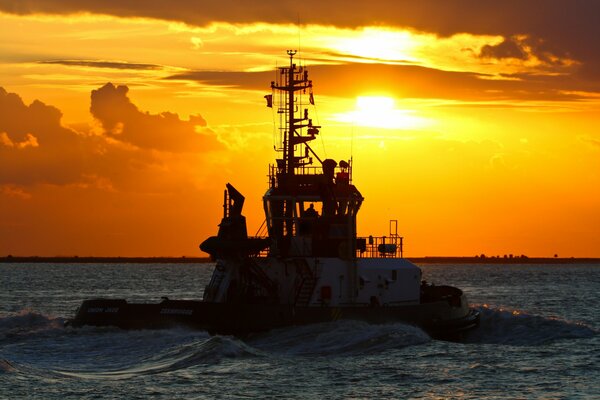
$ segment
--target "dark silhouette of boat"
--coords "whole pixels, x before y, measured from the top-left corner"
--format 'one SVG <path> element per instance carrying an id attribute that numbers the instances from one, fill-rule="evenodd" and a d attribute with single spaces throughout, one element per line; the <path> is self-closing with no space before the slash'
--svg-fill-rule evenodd
<path id="1" fill-rule="evenodd" d="M 374 237 L 357 237 L 356 220 L 364 198 L 352 182 L 352 160 L 321 159 L 309 144 L 319 133 L 321 127 L 313 124 L 304 105 L 315 104 L 307 69 L 294 63 L 295 51 L 289 50 L 289 66 L 277 68 L 277 80 L 271 83 L 272 94 L 265 96 L 268 107 L 275 107 L 281 119 L 280 128 L 281 143 L 277 149 L 281 155 L 269 169 L 269 187 L 263 198 L 265 216 L 264 235 L 249 237 L 243 212 L 244 196 L 228 183 L 224 195 L 224 212 L 217 235 L 206 239 L 199 247 L 215 260 L 215 268 L 201 300 L 173 300 L 165 298 L 157 304 L 134 304 L 122 299 L 96 299 L 84 301 L 70 325 L 112 325 L 127 329 L 145 329 L 184 325 L 218 334 L 244 335 L 289 326 L 334 321 L 340 319 L 357 319 L 376 324 L 401 321 L 421 327 L 434 338 L 455 339 L 479 323 L 479 313 L 469 308 L 466 296 L 460 289 L 448 286 L 433 286 L 422 281 L 421 269 L 403 257 L 402 238 L 397 233 L 397 221 L 390 221 L 390 236 Z"/>

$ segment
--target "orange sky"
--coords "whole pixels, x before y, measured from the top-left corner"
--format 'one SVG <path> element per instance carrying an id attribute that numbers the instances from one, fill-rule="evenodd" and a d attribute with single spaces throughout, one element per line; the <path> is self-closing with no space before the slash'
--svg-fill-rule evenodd
<path id="1" fill-rule="evenodd" d="M 274 114 L 263 104 L 277 65 L 287 63 L 286 48 L 299 49 L 301 62 L 309 67 L 317 105 L 310 113 L 323 127 L 314 150 L 331 159 L 354 159 L 354 182 L 366 199 L 359 215 L 359 235 L 385 235 L 391 218 L 398 220 L 407 256 L 506 255 L 600 257 L 600 49 L 595 43 L 600 34 L 600 4 L 587 1 L 504 1 L 374 1 L 349 8 L 342 1 L 214 2 L 177 0 L 170 2 L 43 0 L 0 0 L 0 255 L 199 256 L 198 244 L 217 231 L 224 185 L 229 181 L 246 196 L 245 210 L 251 235 L 263 221 L 261 198 L 267 187 L 268 164 L 274 162 Z"/>

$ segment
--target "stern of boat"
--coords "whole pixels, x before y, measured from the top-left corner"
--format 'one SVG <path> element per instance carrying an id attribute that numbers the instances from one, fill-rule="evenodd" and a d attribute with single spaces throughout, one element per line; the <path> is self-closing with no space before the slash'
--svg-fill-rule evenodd
<path id="1" fill-rule="evenodd" d="M 432 337 L 436 339 L 451 340 L 455 341 L 463 338 L 466 332 L 477 327 L 480 320 L 480 314 L 478 310 L 470 308 L 466 294 L 461 290 L 455 287 L 449 286 L 435 286 L 424 282 L 421 286 L 421 304 L 426 304 L 439 310 L 439 318 L 435 318 L 430 322 L 425 324 L 425 328 Z"/>

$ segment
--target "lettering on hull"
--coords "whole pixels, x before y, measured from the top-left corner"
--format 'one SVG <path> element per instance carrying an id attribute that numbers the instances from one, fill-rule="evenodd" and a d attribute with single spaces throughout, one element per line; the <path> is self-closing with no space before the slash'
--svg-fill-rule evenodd
<path id="1" fill-rule="evenodd" d="M 161 309 L 160 314 L 169 315 L 191 315 L 193 314 L 193 310 L 189 309 L 176 309 L 165 308 Z"/>
<path id="2" fill-rule="evenodd" d="M 93 308 L 89 308 L 87 309 L 87 313 L 118 313 L 119 309 L 118 307 L 95 307 Z"/>

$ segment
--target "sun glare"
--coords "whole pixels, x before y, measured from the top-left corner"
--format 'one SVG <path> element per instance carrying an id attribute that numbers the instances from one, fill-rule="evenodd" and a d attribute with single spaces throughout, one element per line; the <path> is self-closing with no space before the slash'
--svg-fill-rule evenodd
<path id="1" fill-rule="evenodd" d="M 345 38 L 339 38 L 333 46 L 342 53 L 360 57 L 369 58 L 378 60 L 401 61 L 413 61 L 414 57 L 412 56 L 413 50 L 417 44 L 409 31 L 397 31 L 373 28 L 366 28 L 359 32 L 358 36 Z"/>
<path id="2" fill-rule="evenodd" d="M 356 107 L 358 111 L 370 113 L 389 112 L 393 110 L 395 102 L 392 98 L 388 97 L 380 96 L 359 96 L 356 101 Z"/>
<path id="3" fill-rule="evenodd" d="M 425 126 L 428 121 L 424 118 L 414 115 L 414 111 L 410 110 L 397 109 L 394 98 L 383 96 L 359 96 L 356 100 L 355 110 L 340 114 L 336 114 L 334 118 L 336 121 L 350 123 L 360 126 L 389 129 L 416 129 Z"/>

